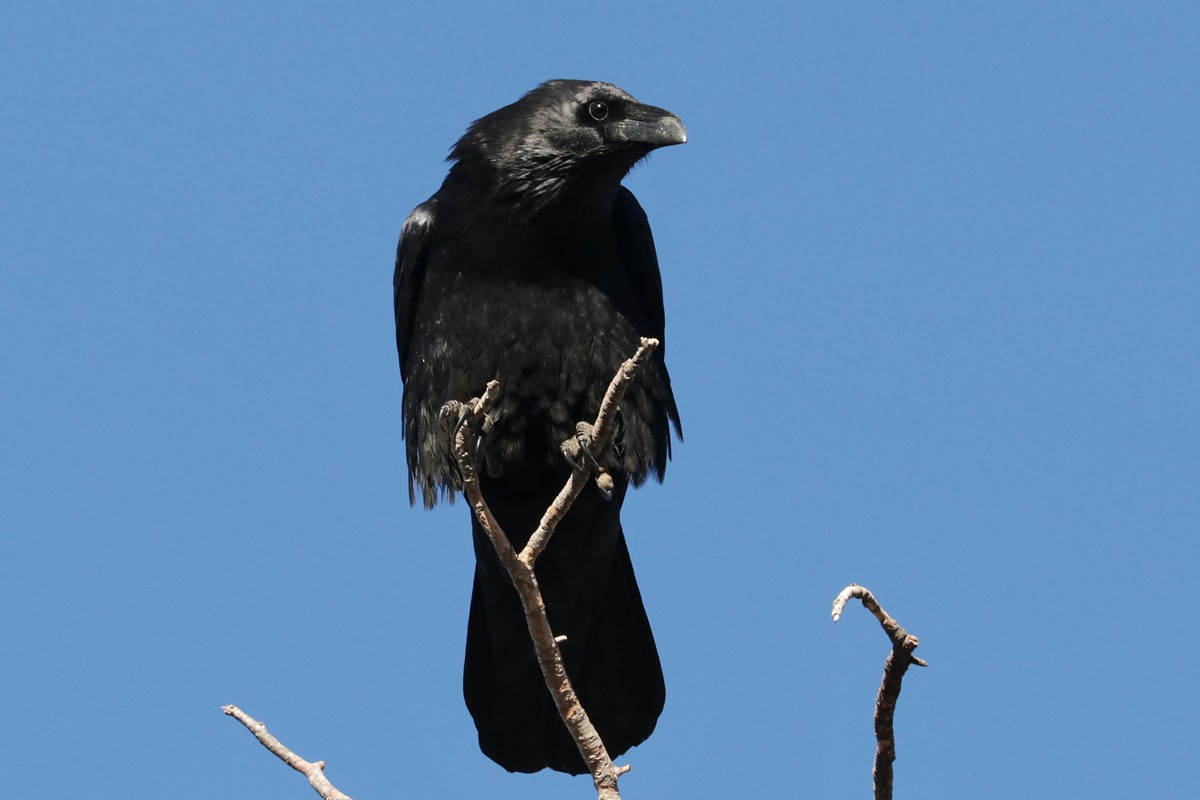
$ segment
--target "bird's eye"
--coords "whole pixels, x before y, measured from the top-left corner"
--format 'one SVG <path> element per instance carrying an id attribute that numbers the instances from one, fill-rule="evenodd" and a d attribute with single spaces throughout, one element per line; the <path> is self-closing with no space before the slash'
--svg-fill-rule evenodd
<path id="1" fill-rule="evenodd" d="M 609 116 L 609 108 L 607 104 L 601 101 L 593 101 L 588 106 L 587 110 L 590 117 L 596 121 L 603 121 Z"/>

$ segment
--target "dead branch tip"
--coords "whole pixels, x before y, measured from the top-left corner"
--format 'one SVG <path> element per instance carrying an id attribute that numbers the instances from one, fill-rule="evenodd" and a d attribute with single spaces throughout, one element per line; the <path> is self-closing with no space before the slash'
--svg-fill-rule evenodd
<path id="1" fill-rule="evenodd" d="M 263 746 L 291 767 L 305 776 L 315 791 L 325 800 L 352 800 L 334 786 L 323 774 L 327 763 L 323 760 L 312 762 L 306 761 L 284 745 L 275 737 L 268 732 L 265 724 L 251 717 L 235 705 L 226 705 L 221 707 L 225 714 L 233 717 L 243 724 Z"/>

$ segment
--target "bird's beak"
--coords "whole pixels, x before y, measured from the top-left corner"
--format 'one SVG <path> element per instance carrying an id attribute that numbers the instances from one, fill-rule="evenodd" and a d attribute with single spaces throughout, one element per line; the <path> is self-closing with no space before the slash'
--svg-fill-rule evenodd
<path id="1" fill-rule="evenodd" d="M 673 114 L 663 109 L 648 105 L 634 104 L 627 107 L 623 118 L 608 126 L 608 135 L 613 141 L 641 144 L 652 148 L 685 143 L 687 139 L 687 132 L 681 120 Z"/>

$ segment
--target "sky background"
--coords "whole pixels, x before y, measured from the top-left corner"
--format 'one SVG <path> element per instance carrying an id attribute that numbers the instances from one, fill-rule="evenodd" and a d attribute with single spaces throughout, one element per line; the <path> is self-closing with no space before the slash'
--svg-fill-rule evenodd
<path id="1" fill-rule="evenodd" d="M 1194 597 L 1200 561 L 1200 8 L 1194 3 L 693 3 L 671 6 L 480 3 L 4 3 L 0 45 L 0 733 L 7 794 L 38 797 L 303 798 L 316 795 L 219 709 L 238 703 L 356 798 L 562 798 L 595 796 L 587 778 L 509 775 L 479 754 L 460 688 L 472 560 L 466 505 L 427 511 L 407 505 L 391 300 L 394 247 L 404 216 L 439 187 L 448 149 L 469 123 L 550 77 L 606 79 L 685 120 L 689 144 L 656 153 L 627 178 L 653 223 L 666 291 L 668 359 L 686 433 L 662 486 L 648 485 L 627 500 L 625 529 L 668 679 L 668 706 L 652 739 L 629 754 L 624 797 L 869 797 L 873 704 L 888 641 L 861 606 L 831 625 L 830 601 L 851 580 L 867 585 L 920 641 L 929 669 L 909 672 L 897 713 L 896 797 L 1193 798 L 1199 752 Z"/>

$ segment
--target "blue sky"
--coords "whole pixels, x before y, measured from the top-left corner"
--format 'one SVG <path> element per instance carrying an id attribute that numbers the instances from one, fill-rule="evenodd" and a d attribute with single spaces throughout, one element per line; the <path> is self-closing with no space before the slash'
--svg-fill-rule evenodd
<path id="1" fill-rule="evenodd" d="M 405 215 L 440 185 L 446 151 L 469 122 L 551 76 L 609 80 L 683 118 L 690 143 L 656 154 L 627 178 L 653 222 L 664 277 L 670 365 L 686 434 L 665 481 L 629 498 L 625 528 L 668 678 L 668 710 L 621 785 L 626 798 L 849 796 L 869 793 L 873 700 L 888 643 L 861 607 L 832 626 L 828 606 L 845 583 L 862 582 L 920 639 L 930 669 L 909 673 L 898 711 L 897 797 L 1188 797 L 1194 791 L 1197 647 L 1190 598 L 1200 564 L 1200 191 L 1200 14 L 1191 3 L 795 4 L 565 7 L 559 4 L 115 4 L 6 4 L 0 47 L 0 515 L 0 739 L 12 795 L 167 797 L 311 797 L 310 790 L 218 709 L 238 703 L 357 797 L 590 797 L 586 778 L 509 776 L 478 753 L 459 685 L 472 560 L 465 505 L 428 512 L 407 507 L 390 299 L 395 240 Z"/>

